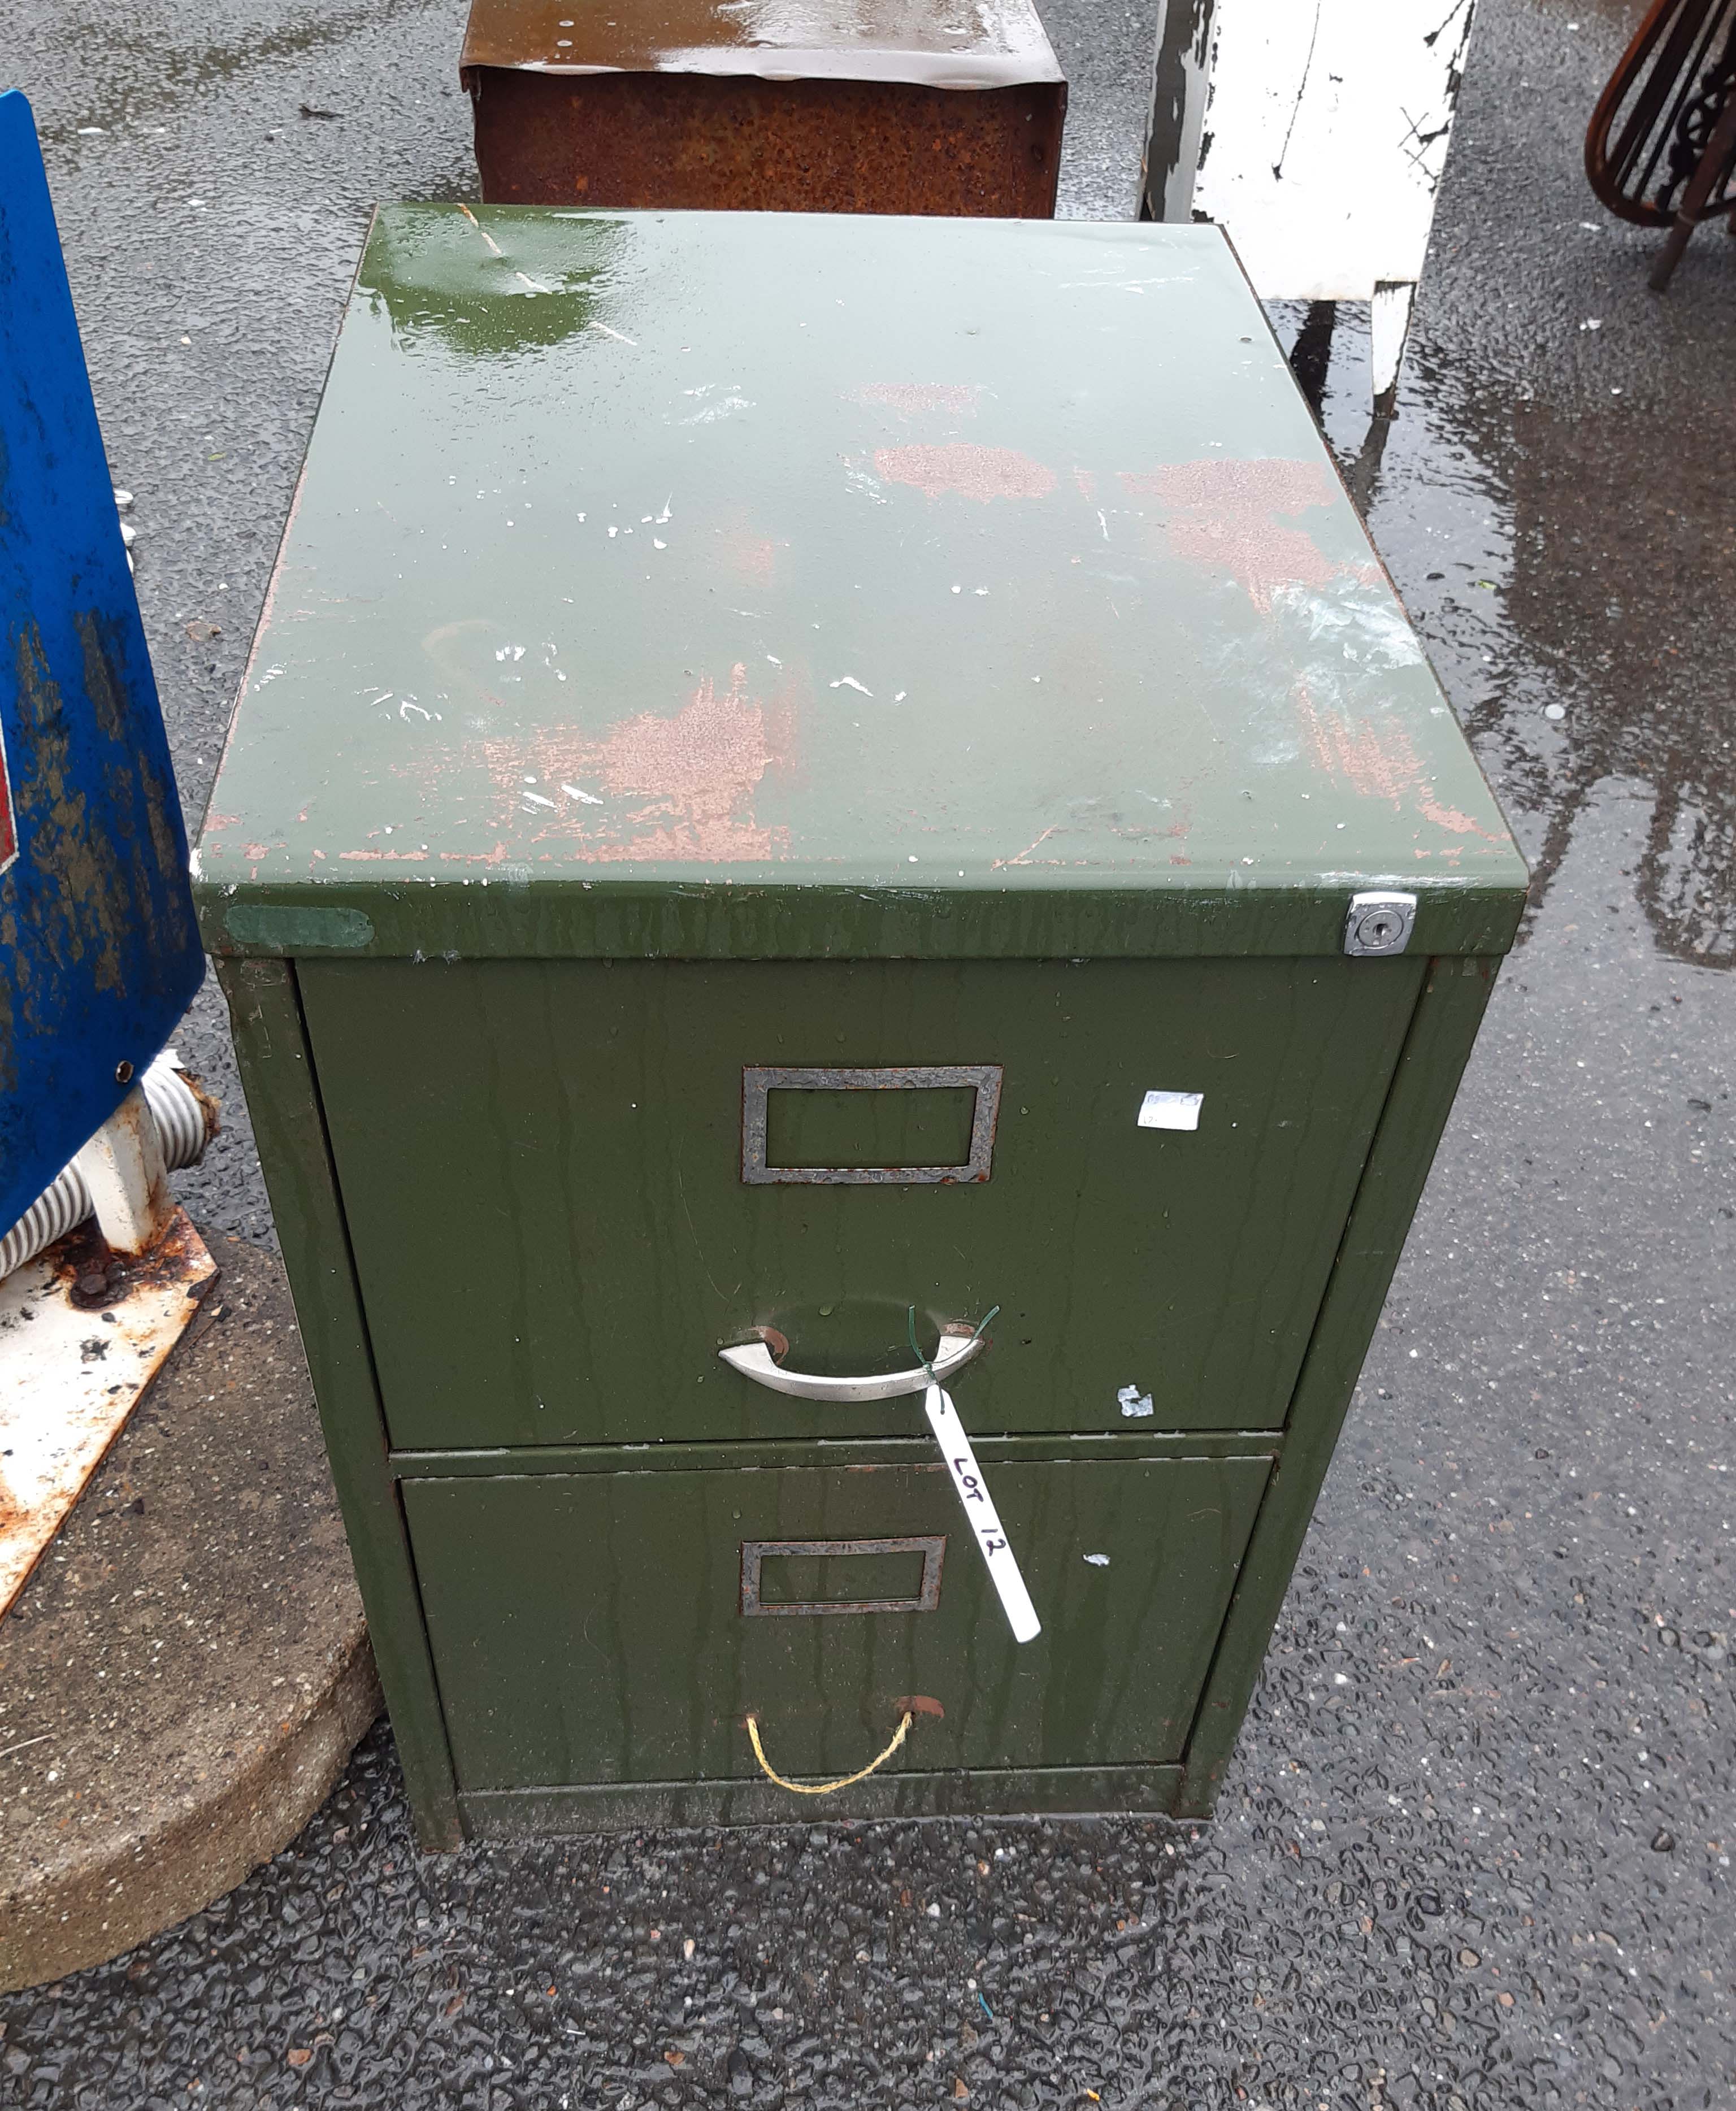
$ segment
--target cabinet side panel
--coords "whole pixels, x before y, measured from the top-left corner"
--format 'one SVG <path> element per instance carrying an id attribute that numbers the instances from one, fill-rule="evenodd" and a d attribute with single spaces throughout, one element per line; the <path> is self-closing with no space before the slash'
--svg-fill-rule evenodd
<path id="1" fill-rule="evenodd" d="M 446 1738 L 354 1273 L 292 965 L 284 960 L 242 959 L 219 962 L 238 1059 L 375 1652 L 421 1842 L 429 1850 L 457 1846 L 463 1838 Z"/>
<path id="2" fill-rule="evenodd" d="M 1493 987 L 1498 961 L 1443 957 L 1432 960 L 1293 1398 L 1284 1446 L 1265 1495 L 1189 1742 L 1178 1809 L 1182 1814 L 1208 1814 L 1230 1757 L 1356 1385 Z"/>

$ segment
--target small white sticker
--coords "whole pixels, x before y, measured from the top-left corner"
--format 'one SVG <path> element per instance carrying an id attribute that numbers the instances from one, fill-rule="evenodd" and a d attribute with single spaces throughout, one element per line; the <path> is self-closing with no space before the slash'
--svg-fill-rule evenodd
<path id="1" fill-rule="evenodd" d="M 1147 1418 L 1154 1414 L 1153 1402 L 1150 1394 L 1141 1394 L 1136 1386 L 1129 1384 L 1119 1389 L 1117 1397 L 1124 1417 L 1130 1419 Z"/>
<path id="2" fill-rule="evenodd" d="M 1155 1090 L 1146 1092 L 1137 1117 L 1137 1125 L 1142 1128 L 1189 1132 L 1197 1130 L 1203 1095 L 1197 1092 Z"/>
<path id="3" fill-rule="evenodd" d="M 1105 1554 L 1098 1553 L 1087 1553 L 1082 1558 L 1087 1564 L 1106 1568 L 1110 1564 L 1111 1557 Z"/>

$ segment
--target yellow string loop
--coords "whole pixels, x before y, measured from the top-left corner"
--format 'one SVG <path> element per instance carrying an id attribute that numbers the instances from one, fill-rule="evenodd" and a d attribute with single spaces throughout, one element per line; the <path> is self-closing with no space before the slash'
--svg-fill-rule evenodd
<path id="1" fill-rule="evenodd" d="M 787 1779 L 774 1771 L 763 1750 L 757 1716 L 749 1713 L 745 1721 L 755 1755 L 765 1775 L 778 1786 L 801 1795 L 825 1795 L 860 1782 L 875 1773 L 902 1747 L 914 1719 L 913 1714 L 907 1709 L 890 1741 L 875 1759 L 857 1772 L 837 1780 L 818 1785 L 803 1785 Z"/>

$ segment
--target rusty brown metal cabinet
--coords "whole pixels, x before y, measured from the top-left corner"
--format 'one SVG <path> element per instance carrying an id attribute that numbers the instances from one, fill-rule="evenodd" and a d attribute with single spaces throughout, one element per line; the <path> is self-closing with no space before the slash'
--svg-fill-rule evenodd
<path id="1" fill-rule="evenodd" d="M 1053 212 L 1067 88 L 1031 0 L 946 0 L 798 11 L 737 0 L 623 0 L 608 13 L 559 0 L 472 0 L 460 73 L 474 106 L 476 154 L 485 200 L 511 204 L 1045 217 Z"/>
<path id="2" fill-rule="evenodd" d="M 398 207 L 381 214 L 364 257 L 198 856 L 202 917 L 230 997 L 247 1085 L 397 1730 L 425 1837 L 781 1814 L 804 1806 L 760 1774 L 745 1718 L 790 1774 L 854 1772 L 912 1714 L 895 1758 L 822 1811 L 1209 1808 L 1525 883 L 1523 866 L 1225 243 L 1211 229 Z M 843 1378 L 879 1382 L 943 1355 L 999 1310 L 952 1388 L 1043 1621 L 1037 1641 L 1014 1644 L 914 1396 L 811 1398 Z"/>

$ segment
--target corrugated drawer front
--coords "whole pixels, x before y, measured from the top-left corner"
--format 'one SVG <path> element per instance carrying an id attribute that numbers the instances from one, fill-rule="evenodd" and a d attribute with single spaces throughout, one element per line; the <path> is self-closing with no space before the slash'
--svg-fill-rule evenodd
<path id="1" fill-rule="evenodd" d="M 991 1351 L 961 1383 L 960 1410 L 978 1433 L 1280 1427 L 1407 1028 L 1425 963 L 1338 959 L 1061 962 L 305 962 L 298 974 L 392 1441 L 410 1450 L 579 1443 L 909 1436 L 920 1423 L 916 1403 L 825 1407 L 767 1392 L 718 1364 L 719 1347 L 776 1328 L 794 1370 L 835 1375 L 908 1367 L 907 1308 L 930 1350 L 944 1323 L 975 1323 L 998 1305 Z"/>
<path id="2" fill-rule="evenodd" d="M 1179 1758 L 1272 1461 L 1253 1457 L 1072 1461 L 997 1460 L 985 1471 L 1044 1626 L 1037 1641 L 1016 1646 L 940 1464 L 432 1478 L 406 1481 L 404 1499 L 459 1785 L 467 1792 L 575 1784 L 757 1779 L 744 1718 L 757 1715 L 771 1764 L 793 1776 L 852 1773 L 881 1749 L 908 1701 L 919 1710 L 907 1746 L 891 1765 L 911 1772 L 1154 1764 Z"/>

